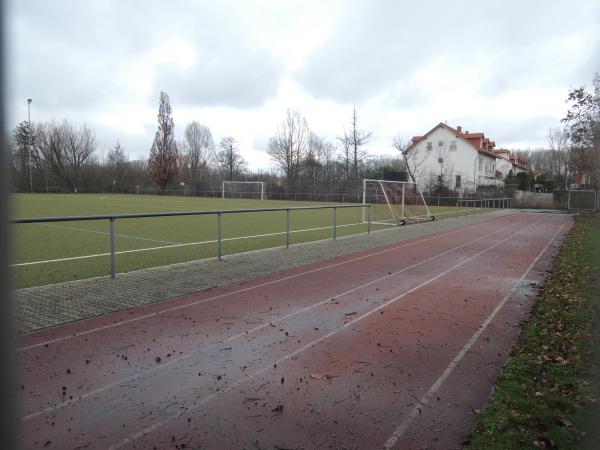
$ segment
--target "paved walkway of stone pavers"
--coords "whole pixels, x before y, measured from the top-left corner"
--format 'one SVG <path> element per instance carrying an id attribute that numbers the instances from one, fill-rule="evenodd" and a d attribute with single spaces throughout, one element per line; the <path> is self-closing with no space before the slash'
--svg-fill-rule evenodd
<path id="1" fill-rule="evenodd" d="M 25 333 L 62 324 L 185 295 L 211 288 L 225 285 L 359 251 L 480 222 L 513 212 L 509 210 L 499 210 L 490 212 L 405 227 L 387 229 L 367 234 L 340 237 L 337 241 L 329 240 L 292 245 L 289 249 L 275 248 L 226 256 L 220 261 L 209 259 L 123 273 L 112 280 L 109 276 L 17 290 L 14 294 L 15 329 L 19 333 Z"/>

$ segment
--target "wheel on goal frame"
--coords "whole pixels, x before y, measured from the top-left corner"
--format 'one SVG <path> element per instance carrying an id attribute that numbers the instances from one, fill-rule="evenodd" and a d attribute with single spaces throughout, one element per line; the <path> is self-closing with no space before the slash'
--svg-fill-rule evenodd
<path id="1" fill-rule="evenodd" d="M 406 225 L 406 221 L 403 219 L 401 219 L 397 222 L 398 226 L 402 226 Z"/>
<path id="2" fill-rule="evenodd" d="M 431 222 L 435 220 L 435 216 L 431 215 L 429 217 L 429 221 Z"/>

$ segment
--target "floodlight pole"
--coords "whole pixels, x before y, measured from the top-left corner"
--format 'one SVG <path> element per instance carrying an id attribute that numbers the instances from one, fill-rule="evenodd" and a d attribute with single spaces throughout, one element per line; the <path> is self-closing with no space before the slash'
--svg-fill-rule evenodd
<path id="1" fill-rule="evenodd" d="M 27 99 L 28 107 L 28 191 L 33 193 L 32 180 L 32 132 L 31 125 L 30 110 L 30 106 L 32 102 L 31 98 Z"/>

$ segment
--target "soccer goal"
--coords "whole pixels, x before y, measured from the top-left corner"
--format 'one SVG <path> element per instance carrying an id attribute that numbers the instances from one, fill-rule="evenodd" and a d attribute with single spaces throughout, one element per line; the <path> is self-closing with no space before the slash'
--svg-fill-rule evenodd
<path id="1" fill-rule="evenodd" d="M 596 211 L 598 209 L 598 205 L 597 192 L 593 190 L 568 190 L 568 210 L 592 211 Z"/>
<path id="2" fill-rule="evenodd" d="M 404 224 L 424 221 L 432 221 L 436 219 L 430 212 L 422 193 L 416 183 L 395 181 L 363 179 L 363 204 L 371 204 L 371 222 L 386 225 L 406 225 Z M 368 221 L 368 211 L 363 207 L 363 222 Z"/>
<path id="3" fill-rule="evenodd" d="M 264 200 L 265 194 L 264 182 L 242 181 L 223 181 L 222 186 L 222 198 L 257 199 Z"/>

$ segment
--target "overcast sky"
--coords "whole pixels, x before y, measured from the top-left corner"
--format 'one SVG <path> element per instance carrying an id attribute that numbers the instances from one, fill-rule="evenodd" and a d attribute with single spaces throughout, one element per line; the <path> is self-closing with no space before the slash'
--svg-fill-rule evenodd
<path id="1" fill-rule="evenodd" d="M 375 154 L 393 154 L 390 143 L 392 136 L 423 134 L 439 122 L 487 133 L 499 146 L 511 148 L 544 147 L 548 128 L 558 126 L 566 110 L 565 98 L 570 87 L 591 84 L 593 73 L 600 70 L 600 4 L 597 0 L 559 1 L 382 1 L 368 0 L 326 1 L 116 1 L 13 0 L 8 9 L 9 127 L 27 118 L 27 98 L 32 98 L 32 122 L 66 119 L 93 128 L 105 152 L 118 140 L 132 158 L 147 157 L 155 133 L 159 91 L 169 93 L 178 139 L 189 121 L 196 120 L 210 127 L 216 142 L 225 135 L 235 136 L 252 169 L 272 167 L 266 152 L 268 140 L 290 107 L 300 110 L 314 132 L 332 140 L 344 131 L 355 103 L 363 129 L 374 132 L 368 147 Z"/>

